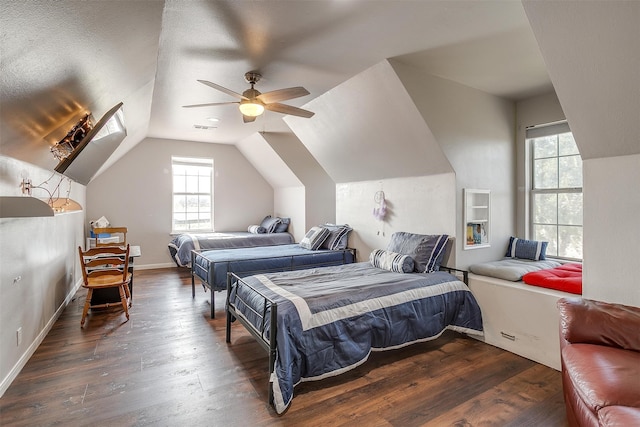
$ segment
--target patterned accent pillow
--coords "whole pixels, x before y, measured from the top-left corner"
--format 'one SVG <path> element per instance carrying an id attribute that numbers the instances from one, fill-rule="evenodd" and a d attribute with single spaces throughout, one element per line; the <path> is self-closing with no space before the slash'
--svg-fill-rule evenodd
<path id="1" fill-rule="evenodd" d="M 371 252 L 369 259 L 370 263 L 375 267 L 398 273 L 411 273 L 414 269 L 414 261 L 410 256 L 384 250 L 380 249 L 376 249 Z"/>
<path id="2" fill-rule="evenodd" d="M 397 232 L 392 235 L 391 240 L 385 250 L 395 252 L 410 256 L 414 261 L 414 272 L 429 273 L 438 271 L 446 250 L 448 235 L 424 235 L 405 232 Z"/>
<path id="3" fill-rule="evenodd" d="M 267 233 L 267 230 L 263 227 L 259 225 L 251 225 L 248 227 L 248 231 L 249 233 L 258 234 L 262 234 Z"/>
<path id="4" fill-rule="evenodd" d="M 273 233 L 278 225 L 279 223 L 280 225 L 281 219 L 277 217 L 266 216 L 262 221 L 260 225 L 264 228 L 265 228 L 267 233 Z"/>
<path id="5" fill-rule="evenodd" d="M 314 226 L 307 232 L 304 238 L 300 241 L 300 246 L 306 249 L 312 250 L 316 250 L 320 248 L 322 244 L 329 235 L 329 230 L 325 228 L 317 226 Z"/>
<path id="6" fill-rule="evenodd" d="M 328 223 L 321 226 L 328 229 L 330 233 L 326 240 L 325 240 L 321 246 L 322 249 L 337 250 L 341 250 L 346 249 L 348 242 L 348 237 L 352 229 L 348 224 L 341 225 L 331 224 Z"/>
<path id="7" fill-rule="evenodd" d="M 535 260 L 546 260 L 546 249 L 549 242 L 520 239 L 512 236 L 510 240 L 506 255 L 504 256 L 511 258 L 515 258 Z"/>

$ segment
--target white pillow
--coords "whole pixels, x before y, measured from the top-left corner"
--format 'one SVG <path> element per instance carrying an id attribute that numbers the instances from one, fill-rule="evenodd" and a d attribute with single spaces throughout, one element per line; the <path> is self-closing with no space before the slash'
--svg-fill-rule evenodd
<path id="1" fill-rule="evenodd" d="M 258 234 L 262 234 L 267 233 L 267 230 L 263 227 L 259 225 L 251 225 L 248 227 L 248 231 L 249 233 Z"/>

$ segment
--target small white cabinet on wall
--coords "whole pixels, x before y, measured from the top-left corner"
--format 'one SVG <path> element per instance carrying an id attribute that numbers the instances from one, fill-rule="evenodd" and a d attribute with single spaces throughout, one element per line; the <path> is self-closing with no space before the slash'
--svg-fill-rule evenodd
<path id="1" fill-rule="evenodd" d="M 490 190 L 478 189 L 464 189 L 464 250 L 486 247 L 490 247 L 490 213 L 491 207 Z"/>

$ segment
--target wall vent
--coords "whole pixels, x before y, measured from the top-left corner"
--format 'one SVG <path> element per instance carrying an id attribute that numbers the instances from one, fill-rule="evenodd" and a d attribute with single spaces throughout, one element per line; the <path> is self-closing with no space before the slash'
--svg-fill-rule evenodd
<path id="1" fill-rule="evenodd" d="M 195 129 L 204 130 L 212 130 L 217 128 L 217 126 L 198 125 L 197 125 L 197 124 L 193 126 Z"/>

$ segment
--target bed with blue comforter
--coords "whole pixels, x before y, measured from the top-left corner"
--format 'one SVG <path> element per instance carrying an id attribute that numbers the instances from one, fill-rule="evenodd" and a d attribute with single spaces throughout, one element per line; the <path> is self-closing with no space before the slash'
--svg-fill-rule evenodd
<path id="1" fill-rule="evenodd" d="M 258 234 L 247 232 L 220 232 L 193 234 L 190 233 L 180 234 L 176 236 L 169 242 L 168 247 L 172 258 L 177 265 L 181 267 L 190 267 L 192 250 L 221 249 L 241 248 L 262 246 L 283 245 L 294 243 L 294 238 L 289 232 L 282 232 Z"/>
<path id="2" fill-rule="evenodd" d="M 192 281 L 192 296 L 195 297 L 195 278 L 199 279 L 205 288 L 211 289 L 211 317 L 215 318 L 214 307 L 214 291 L 227 290 L 227 273 L 234 273 L 240 277 L 243 277 L 259 273 L 276 272 L 305 269 L 314 267 L 333 266 L 355 262 L 355 251 L 351 249 L 322 249 L 314 250 L 306 249 L 298 244 L 283 245 L 266 246 L 232 249 L 221 249 L 198 252 L 192 251 L 191 269 Z"/>
<path id="3" fill-rule="evenodd" d="M 414 343 L 436 339 L 447 329 L 470 334 L 483 335 L 481 311 L 469 288 L 454 276 L 442 271 L 431 273 L 398 273 L 375 267 L 369 261 L 346 265 L 291 272 L 264 274 L 230 280 L 227 304 L 227 343 L 230 339 L 232 321 L 237 318 L 270 353 L 270 399 L 278 413 L 283 413 L 292 401 L 295 386 L 302 381 L 318 380 L 345 372 L 363 363 L 372 351 L 395 349 Z"/>

